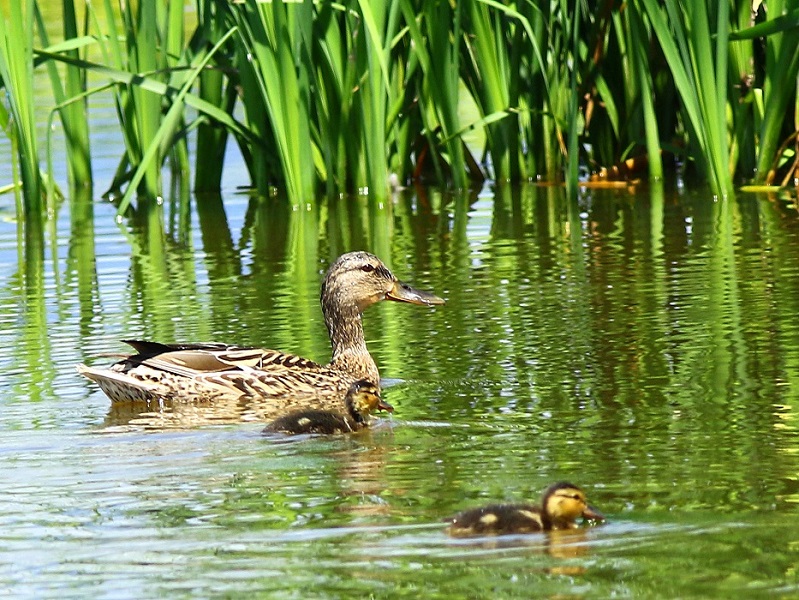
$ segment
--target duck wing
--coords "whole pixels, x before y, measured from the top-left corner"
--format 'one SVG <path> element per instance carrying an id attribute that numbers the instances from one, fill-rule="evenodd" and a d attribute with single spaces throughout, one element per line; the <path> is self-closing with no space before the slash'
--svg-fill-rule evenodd
<path id="1" fill-rule="evenodd" d="M 320 398 L 328 396 L 339 406 L 352 377 L 302 357 L 262 348 L 233 346 L 216 343 L 168 344 L 136 340 L 127 340 L 137 352 L 106 368 L 92 368 L 80 365 L 77 370 L 83 375 L 95 381 L 113 401 L 152 401 L 164 399 L 182 401 L 208 401 L 226 398 Z"/>
<path id="2" fill-rule="evenodd" d="M 165 344 L 138 340 L 122 340 L 134 348 L 138 352 L 117 364 L 130 363 L 130 368 L 140 365 L 182 376 L 191 377 L 229 371 L 243 371 L 257 377 L 256 371 L 266 371 L 277 373 L 286 370 L 305 370 L 315 372 L 328 369 L 313 361 L 298 356 L 264 348 L 235 346 L 218 343 Z"/>

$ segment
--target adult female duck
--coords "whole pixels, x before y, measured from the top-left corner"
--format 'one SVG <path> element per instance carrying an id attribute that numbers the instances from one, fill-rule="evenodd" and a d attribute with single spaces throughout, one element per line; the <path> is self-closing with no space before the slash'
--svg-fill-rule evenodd
<path id="1" fill-rule="evenodd" d="M 218 343 L 170 344 L 142 341 L 127 341 L 137 352 L 104 369 L 77 365 L 78 373 L 96 382 L 112 401 L 212 401 L 221 399 L 260 398 L 306 399 L 310 405 L 325 407 L 329 402 L 341 406 L 349 386 L 362 379 L 379 386 L 380 375 L 365 343 L 361 315 L 366 308 L 384 299 L 428 306 L 444 304 L 444 300 L 432 294 L 414 289 L 398 280 L 378 258 L 366 252 L 352 252 L 340 256 L 327 271 L 321 290 L 321 303 L 333 350 L 332 361 L 324 366 L 298 356 L 267 349 L 232 346 Z"/>

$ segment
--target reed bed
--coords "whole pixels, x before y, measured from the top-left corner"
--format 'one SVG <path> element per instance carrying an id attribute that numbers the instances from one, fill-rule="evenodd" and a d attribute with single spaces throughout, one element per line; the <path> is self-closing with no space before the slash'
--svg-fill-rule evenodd
<path id="1" fill-rule="evenodd" d="M 799 69 L 799 0 L 778 0 L 752 14 L 749 1 L 630 0 L 624 3 L 611 1 L 528 0 L 513 4 L 492 0 L 384 0 L 195 2 L 189 15 L 182 0 L 135 2 L 63 0 L 63 39 L 52 44 L 40 19 L 39 0 L 25 0 L 0 11 L 0 73 L 7 100 L 0 108 L 0 121 L 14 145 L 23 216 L 42 214 L 43 176 L 31 89 L 35 69 L 48 69 L 53 89 L 54 109 L 66 132 L 70 189 L 92 184 L 86 97 L 98 93 L 113 93 L 125 147 L 110 194 L 119 199 L 120 213 L 161 198 L 165 165 L 172 175 L 172 189 L 187 197 L 191 169 L 187 140 L 196 135 L 195 189 L 218 192 L 226 143 L 238 144 L 258 195 L 283 194 L 293 203 L 315 203 L 320 198 L 361 192 L 381 200 L 389 197 L 392 187 L 420 181 L 462 189 L 488 178 L 499 182 L 560 181 L 575 193 L 580 178 L 661 178 L 678 169 L 724 196 L 740 183 L 795 184 L 797 173 L 797 73 Z M 467 145 L 468 134 L 477 128 L 485 134 L 482 147 Z M 108 81 L 92 90 L 85 86 L 89 72 Z"/>

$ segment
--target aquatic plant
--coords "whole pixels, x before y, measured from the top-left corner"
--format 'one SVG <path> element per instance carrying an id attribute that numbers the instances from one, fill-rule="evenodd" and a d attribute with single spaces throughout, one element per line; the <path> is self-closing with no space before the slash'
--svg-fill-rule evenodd
<path id="1" fill-rule="evenodd" d="M 0 15 L 0 74 L 8 101 L 0 117 L 15 145 L 24 199 L 21 214 L 41 213 L 42 179 L 31 89 L 34 67 L 47 69 L 68 146 L 70 183 L 91 184 L 91 158 L 87 130 L 86 96 L 112 92 L 125 145 L 111 190 L 123 212 L 136 197 L 143 203 L 162 197 L 164 166 L 169 166 L 183 215 L 188 214 L 189 138 L 196 136 L 195 189 L 218 191 L 227 139 L 236 141 L 249 170 L 252 186 L 262 197 L 278 190 L 296 203 L 365 190 L 376 199 L 387 199 L 392 186 L 420 179 L 460 189 L 487 176 L 501 183 L 540 179 L 566 182 L 572 196 L 581 177 L 662 178 L 667 165 L 683 165 L 723 195 L 753 175 L 760 182 L 789 181 L 796 142 L 791 107 L 796 105 L 796 76 L 799 71 L 799 2 L 780 0 L 752 15 L 750 2 L 630 0 L 626 3 L 535 0 L 510 5 L 498 1 L 346 0 L 340 3 L 243 0 L 232 4 L 198 0 L 191 16 L 181 2 L 63 2 L 64 40 L 50 43 L 35 0 L 10 4 L 10 16 Z M 108 83 L 87 90 L 89 73 L 105 78 Z"/>
<path id="2" fill-rule="evenodd" d="M 43 207 L 43 185 L 39 167 L 39 153 L 34 105 L 33 80 L 33 22 L 34 0 L 10 2 L 10 13 L 8 17 L 0 9 L 0 76 L 9 107 L 2 106 L 0 113 L 0 123 L 9 136 L 16 151 L 13 161 L 14 171 L 14 183 L 21 182 L 22 201 L 18 202 L 19 218 L 41 218 Z M 15 187 L 18 197 L 20 189 Z"/>

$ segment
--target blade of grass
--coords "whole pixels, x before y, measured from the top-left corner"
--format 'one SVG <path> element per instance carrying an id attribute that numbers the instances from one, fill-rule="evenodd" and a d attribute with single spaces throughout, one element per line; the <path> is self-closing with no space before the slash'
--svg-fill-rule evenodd
<path id="1" fill-rule="evenodd" d="M 654 94 L 654 85 L 652 79 L 652 73 L 648 56 L 642 52 L 632 52 L 632 59 L 635 75 L 638 82 L 638 94 L 642 106 L 650 179 L 659 181 L 663 176 L 663 168 L 659 135 L 653 100 Z M 635 3 L 631 3 L 628 7 L 631 47 L 645 47 L 649 45 L 642 17 Z"/>
<path id="2" fill-rule="evenodd" d="M 756 32 L 765 30 L 768 34 L 765 39 L 766 51 L 766 63 L 764 72 L 763 95 L 763 119 L 760 129 L 760 142 L 758 150 L 756 178 L 757 183 L 774 183 L 776 173 L 773 166 L 779 158 L 778 153 L 782 143 L 783 129 L 790 112 L 788 108 L 789 103 L 796 93 L 796 84 L 786 85 L 786 81 L 795 82 L 799 73 L 799 28 L 796 24 L 799 11 L 795 2 L 776 1 L 770 3 L 766 21 L 760 29 L 750 28 Z M 795 123 L 790 123 L 790 129 L 795 129 Z M 745 35 L 752 35 L 752 31 L 747 30 Z"/>
<path id="3" fill-rule="evenodd" d="M 0 76 L 8 98 L 10 113 L 13 117 L 10 122 L 11 128 L 10 134 L 16 147 L 21 184 L 23 214 L 17 215 L 21 219 L 34 219 L 40 222 L 37 230 L 41 230 L 41 219 L 43 214 L 42 187 L 39 165 L 33 86 L 33 16 L 35 8 L 33 0 L 10 2 L 10 15 L 8 19 L 0 9 Z"/>
<path id="4" fill-rule="evenodd" d="M 156 73 L 160 66 L 157 54 L 159 46 L 157 34 L 157 2 L 139 2 L 135 23 L 131 32 L 134 37 L 130 53 L 131 70 L 137 73 Z M 134 164 L 142 165 L 145 161 L 145 148 L 157 135 L 160 127 L 162 98 L 139 86 L 134 86 L 131 90 L 136 124 L 139 135 L 139 154 L 134 157 Z M 148 165 L 144 172 L 144 185 L 139 190 L 139 194 L 152 201 L 161 196 L 161 164 L 157 161 L 146 161 Z M 135 177 L 130 184 L 138 186 L 140 181 Z M 130 187 L 124 196 L 129 197 Z"/>
<path id="5" fill-rule="evenodd" d="M 313 161 L 309 125 L 309 85 L 307 67 L 299 68 L 295 59 L 307 60 L 306 44 L 311 34 L 306 30 L 312 22 L 313 4 L 308 0 L 300 4 L 287 4 L 280 0 L 268 4 L 247 0 L 244 4 L 231 7 L 240 34 L 239 38 L 246 50 L 245 54 L 250 60 L 248 77 L 241 82 L 248 85 L 243 93 L 256 95 L 262 111 L 268 116 L 288 197 L 296 202 L 310 200 L 314 194 L 316 179 L 314 170 L 309 168 Z M 248 120 L 259 117 L 248 107 Z M 248 105 L 252 108 L 256 100 L 252 96 Z M 259 188 L 260 194 L 266 194 L 269 190 Z"/>
<path id="6" fill-rule="evenodd" d="M 107 78 L 114 83 L 139 86 L 155 94 L 162 96 L 175 96 L 180 90 L 152 78 L 145 74 L 137 74 L 112 68 L 107 66 L 82 59 L 78 60 L 53 52 L 49 48 L 44 50 L 40 49 L 33 50 L 35 55 L 44 58 L 48 58 L 87 69 Z M 250 144 L 256 145 L 263 144 L 253 132 L 234 118 L 227 112 L 193 94 L 187 94 L 183 98 L 186 104 L 215 120 L 246 140 Z M 105 85 L 86 92 L 87 95 L 106 89 Z M 231 30 L 224 36 L 226 40 Z"/>
<path id="7" fill-rule="evenodd" d="M 170 143 L 165 139 L 174 131 L 175 122 L 182 117 L 183 109 L 183 103 L 195 81 L 212 57 L 237 30 L 233 28 L 228 31 L 211 50 L 192 69 L 183 86 L 175 97 L 171 99 L 171 105 L 145 152 L 119 204 L 117 214 L 121 216 L 125 213 L 139 184 L 146 176 L 147 172 L 151 169 L 153 164 L 160 167 L 154 160 L 162 153 L 162 148 Z"/>
<path id="8" fill-rule="evenodd" d="M 413 44 L 413 50 L 419 62 L 424 79 L 422 87 L 424 105 L 421 111 L 430 145 L 435 142 L 433 135 L 440 125 L 442 138 L 441 143 L 445 146 L 450 167 L 449 172 L 453 185 L 458 189 L 466 186 L 466 171 L 463 144 L 458 132 L 463 131 L 458 112 L 460 90 L 459 55 L 461 11 L 459 2 L 454 9 L 444 3 L 425 3 L 422 13 L 425 26 L 424 33 L 416 20 L 411 2 L 403 1 L 402 9 Z M 438 153 L 433 153 L 437 163 Z M 455 30 L 450 34 L 452 26 Z"/>
<path id="9" fill-rule="evenodd" d="M 569 86 L 570 90 L 568 106 L 568 143 L 567 166 L 565 179 L 568 198 L 577 198 L 579 178 L 579 139 L 580 117 L 578 105 L 578 86 L 577 75 L 580 52 L 580 8 L 582 4 L 578 2 L 574 6 L 574 12 L 568 20 L 572 25 L 571 54 L 571 67 L 569 71 Z M 562 8 L 567 9 L 564 1 Z"/>
<path id="10" fill-rule="evenodd" d="M 64 84 L 54 61 L 46 61 L 54 98 L 61 107 L 59 114 L 65 136 L 67 151 L 68 178 L 71 189 L 87 188 L 91 191 L 92 183 L 91 158 L 87 108 L 85 102 L 65 103 L 67 98 L 77 96 L 85 90 L 85 73 L 75 66 L 66 66 L 64 70 Z M 64 0 L 62 4 L 63 8 L 63 28 L 64 42 L 62 51 L 75 58 L 79 57 L 78 50 L 84 46 L 85 38 L 79 36 L 75 8 L 72 0 Z M 46 29 L 40 10 L 35 4 L 35 20 L 40 41 L 46 46 L 50 46 Z M 75 198 L 86 198 L 92 195 L 69 194 Z M 50 179 L 54 175 L 50 170 Z"/>
<path id="11" fill-rule="evenodd" d="M 641 0 L 662 49 L 680 96 L 690 135 L 696 146 L 693 156 L 716 193 L 725 194 L 732 192 L 732 181 L 728 166 L 728 146 L 725 115 L 726 111 L 727 49 L 725 29 L 729 29 L 727 4 L 723 2 L 717 13 L 716 32 L 712 31 L 709 24 L 708 7 L 702 3 L 680 5 L 674 0 L 665 0 L 665 13 L 655 0 Z M 720 42 L 713 48 L 710 43 L 715 33 L 721 33 Z M 724 68 L 724 72 L 719 72 L 718 68 Z"/>

